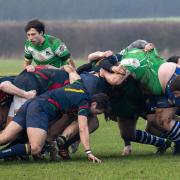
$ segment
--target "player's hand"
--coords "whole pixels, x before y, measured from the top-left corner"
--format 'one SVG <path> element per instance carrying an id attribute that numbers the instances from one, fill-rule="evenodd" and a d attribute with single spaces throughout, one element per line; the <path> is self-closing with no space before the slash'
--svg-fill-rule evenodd
<path id="1" fill-rule="evenodd" d="M 26 72 L 34 72 L 35 71 L 35 67 L 32 65 L 28 65 L 28 67 L 27 65 L 25 69 L 28 71 Z"/>
<path id="2" fill-rule="evenodd" d="M 144 51 L 147 52 L 148 52 L 155 48 L 154 44 L 153 43 L 149 43 L 145 45 Z"/>
<path id="3" fill-rule="evenodd" d="M 116 73 L 123 75 L 126 75 L 126 70 L 123 66 L 119 65 L 120 66 L 112 66 L 115 67 L 116 67 L 115 72 Z M 113 73 L 114 71 L 112 67 L 112 69 Z"/>
<path id="4" fill-rule="evenodd" d="M 67 73 L 75 72 L 74 66 L 73 68 L 71 65 L 64 65 L 63 68 Z"/>
<path id="5" fill-rule="evenodd" d="M 29 91 L 25 91 L 25 98 L 28 99 L 34 98 L 37 94 L 37 91 L 35 90 L 31 90 Z"/>
<path id="6" fill-rule="evenodd" d="M 100 59 L 108 57 L 114 54 L 113 53 L 111 50 L 106 50 L 108 51 L 100 52 L 99 54 L 99 58 L 102 58 Z"/>
<path id="7" fill-rule="evenodd" d="M 114 54 L 113 53 L 111 50 L 108 50 L 104 52 L 104 57 L 108 57 Z"/>
<path id="8" fill-rule="evenodd" d="M 113 72 L 119 74 L 125 75 L 126 73 L 125 69 L 121 66 L 113 66 L 112 69 Z"/>
<path id="9" fill-rule="evenodd" d="M 94 163 L 101 163 L 102 161 L 96 157 L 91 153 L 92 154 L 88 154 L 88 159 Z"/>

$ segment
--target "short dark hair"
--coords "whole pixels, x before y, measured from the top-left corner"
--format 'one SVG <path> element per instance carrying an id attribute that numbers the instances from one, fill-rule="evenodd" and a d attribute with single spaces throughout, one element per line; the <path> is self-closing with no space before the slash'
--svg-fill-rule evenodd
<path id="1" fill-rule="evenodd" d="M 25 31 L 26 33 L 32 28 L 36 29 L 39 33 L 42 32 L 43 32 L 44 35 L 45 31 L 45 27 L 44 23 L 38 20 L 39 19 L 36 19 L 29 21 L 25 27 Z"/>
<path id="2" fill-rule="evenodd" d="M 167 61 L 168 62 L 178 63 L 178 58 L 179 60 L 180 56 L 172 56 L 168 58 Z"/>
<path id="3" fill-rule="evenodd" d="M 180 91 L 180 76 L 179 75 L 177 76 L 176 77 L 172 83 L 170 84 L 170 88 L 172 92 L 175 91 Z"/>
<path id="4" fill-rule="evenodd" d="M 99 93 L 94 95 L 93 95 L 91 99 L 91 102 L 96 102 L 97 104 L 96 108 L 99 109 L 105 110 L 103 111 L 109 113 L 111 109 L 109 98 L 105 93 Z"/>

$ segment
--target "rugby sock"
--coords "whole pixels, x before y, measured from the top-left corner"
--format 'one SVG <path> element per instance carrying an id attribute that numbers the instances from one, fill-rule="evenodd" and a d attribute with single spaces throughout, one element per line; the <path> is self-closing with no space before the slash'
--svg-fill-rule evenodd
<path id="1" fill-rule="evenodd" d="M 80 138 L 79 133 L 75 135 L 75 136 L 68 140 L 66 142 L 64 145 L 65 148 L 67 148 L 72 144 L 77 141 L 81 139 Z"/>
<path id="2" fill-rule="evenodd" d="M 126 140 L 124 140 L 124 145 L 127 146 L 131 145 L 131 142 Z"/>
<path id="3" fill-rule="evenodd" d="M 132 141 L 144 144 L 156 145 L 154 146 L 160 147 L 164 145 L 165 143 L 165 139 L 152 135 L 144 131 L 138 130 L 136 130 L 136 136 L 134 140 Z"/>
<path id="4" fill-rule="evenodd" d="M 2 158 L 16 156 L 21 155 L 25 155 L 29 154 L 29 149 L 28 144 L 15 144 L 17 145 L 12 146 L 0 151 L 0 159 Z"/>
<path id="5" fill-rule="evenodd" d="M 172 127 L 171 131 L 170 131 L 166 134 L 169 140 L 179 144 L 180 142 L 180 122 L 176 121 L 173 127 Z"/>

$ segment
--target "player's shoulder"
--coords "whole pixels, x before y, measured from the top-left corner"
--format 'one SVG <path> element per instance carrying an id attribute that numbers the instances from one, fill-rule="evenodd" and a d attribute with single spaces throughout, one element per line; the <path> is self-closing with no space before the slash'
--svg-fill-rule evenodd
<path id="1" fill-rule="evenodd" d="M 44 35 L 44 36 L 46 40 L 47 42 L 48 40 L 48 43 L 52 45 L 56 44 L 60 44 L 61 40 L 58 38 L 54 36 L 47 34 Z"/>

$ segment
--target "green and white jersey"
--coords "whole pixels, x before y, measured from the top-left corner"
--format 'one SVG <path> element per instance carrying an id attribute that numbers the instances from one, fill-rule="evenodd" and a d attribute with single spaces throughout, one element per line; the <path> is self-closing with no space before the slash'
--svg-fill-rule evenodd
<path id="1" fill-rule="evenodd" d="M 147 89 L 153 94 L 155 95 L 159 95 L 163 94 L 163 91 L 158 78 L 158 70 L 161 64 L 165 63 L 165 60 L 160 57 L 155 49 L 149 52 L 144 52 L 143 50 L 133 48 L 135 49 L 126 49 L 123 53 L 122 59 L 120 62 L 120 64 L 128 70 L 136 80 L 140 81 L 144 86 Z"/>
<path id="2" fill-rule="evenodd" d="M 70 53 L 65 44 L 59 39 L 55 37 L 46 34 L 44 35 L 45 41 L 40 45 L 33 45 L 30 40 L 26 40 L 25 47 L 25 58 L 29 60 L 30 61 L 34 60 L 34 62 L 38 65 L 45 65 L 49 64 L 54 66 L 56 67 L 60 67 L 66 64 L 66 60 L 70 57 Z"/>

